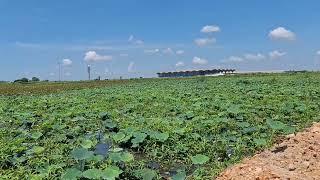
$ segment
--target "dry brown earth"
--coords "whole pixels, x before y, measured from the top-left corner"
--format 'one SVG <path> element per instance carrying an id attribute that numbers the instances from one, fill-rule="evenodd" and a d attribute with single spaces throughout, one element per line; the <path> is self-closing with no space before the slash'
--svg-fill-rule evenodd
<path id="1" fill-rule="evenodd" d="M 298 133 L 295 135 L 289 135 L 282 143 L 278 144 L 269 150 L 267 150 L 250 158 L 245 159 L 241 163 L 227 169 L 216 179 L 221 180 L 272 180 L 278 179 L 295 180 L 320 180 L 320 123 L 316 123 L 310 128 L 303 132 Z"/>

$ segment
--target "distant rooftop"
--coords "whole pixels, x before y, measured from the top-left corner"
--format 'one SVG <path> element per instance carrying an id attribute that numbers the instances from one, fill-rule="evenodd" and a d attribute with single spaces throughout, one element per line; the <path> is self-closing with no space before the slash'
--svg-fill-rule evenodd
<path id="1" fill-rule="evenodd" d="M 222 73 L 231 73 L 235 72 L 235 69 L 212 69 L 208 70 L 191 70 L 177 71 L 165 72 L 161 72 L 157 73 L 158 75 L 158 77 L 180 77 L 197 76 L 201 76 L 217 74 Z"/>

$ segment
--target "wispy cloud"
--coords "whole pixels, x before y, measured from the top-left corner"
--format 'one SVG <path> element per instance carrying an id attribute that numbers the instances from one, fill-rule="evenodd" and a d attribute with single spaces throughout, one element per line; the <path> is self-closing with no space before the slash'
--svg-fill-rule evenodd
<path id="1" fill-rule="evenodd" d="M 199 57 L 194 57 L 192 61 L 193 64 L 198 65 L 205 65 L 209 62 L 207 60 Z"/>
<path id="2" fill-rule="evenodd" d="M 43 49 L 48 47 L 48 45 L 41 44 L 35 43 L 31 43 L 19 42 L 20 41 L 14 43 L 14 45 L 18 47 L 25 48 L 39 49 Z"/>
<path id="3" fill-rule="evenodd" d="M 185 53 L 185 51 L 183 50 L 177 50 L 176 53 L 177 55 L 181 55 Z"/>
<path id="4" fill-rule="evenodd" d="M 271 59 L 277 59 L 286 55 L 287 53 L 286 52 L 282 52 L 277 50 L 275 50 L 269 53 L 270 60 Z"/>
<path id="5" fill-rule="evenodd" d="M 254 54 L 252 54 L 248 53 L 250 54 L 245 54 L 244 57 L 246 60 L 253 61 L 258 61 L 266 59 L 266 56 L 260 53 Z"/>
<path id="6" fill-rule="evenodd" d="M 144 41 L 140 39 L 135 38 L 133 35 L 130 35 L 128 39 L 128 42 L 134 44 L 139 45 L 143 45 L 144 43 Z"/>
<path id="7" fill-rule="evenodd" d="M 177 62 L 175 66 L 177 67 L 181 67 L 185 66 L 184 62 L 180 61 L 178 62 Z"/>
<path id="8" fill-rule="evenodd" d="M 237 63 L 242 62 L 245 60 L 241 57 L 237 56 L 229 56 L 231 57 L 221 60 L 221 62 L 226 63 Z"/>
<path id="9" fill-rule="evenodd" d="M 220 31 L 220 27 L 215 25 L 207 25 L 205 26 L 201 29 L 202 34 L 203 33 L 210 33 L 219 32 Z"/>
<path id="10" fill-rule="evenodd" d="M 199 39 L 195 39 L 194 42 L 196 45 L 201 47 L 202 46 L 206 46 L 210 44 L 212 44 L 216 42 L 216 39 L 214 38 L 197 38 Z"/>
<path id="11" fill-rule="evenodd" d="M 102 55 L 98 54 L 94 51 L 89 51 L 85 53 L 85 55 L 84 60 L 90 62 L 108 61 L 112 60 L 113 58 L 112 56 L 108 55 Z"/>
<path id="12" fill-rule="evenodd" d="M 71 66 L 73 62 L 71 61 L 73 60 L 67 59 L 63 59 L 62 62 L 63 66 Z"/>
<path id="13" fill-rule="evenodd" d="M 157 48 L 155 49 L 150 49 L 144 50 L 144 53 L 149 54 L 155 54 L 160 52 L 161 51 Z"/>
<path id="14" fill-rule="evenodd" d="M 170 48 L 165 48 L 167 49 L 163 49 L 162 52 L 162 53 L 166 55 L 170 55 L 174 54 L 173 50 Z"/>

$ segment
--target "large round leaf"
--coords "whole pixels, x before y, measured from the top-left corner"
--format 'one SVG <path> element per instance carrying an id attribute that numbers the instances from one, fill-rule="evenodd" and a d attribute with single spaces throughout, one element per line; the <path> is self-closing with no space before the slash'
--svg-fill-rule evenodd
<path id="1" fill-rule="evenodd" d="M 35 146 L 32 148 L 32 152 L 36 154 L 40 154 L 46 149 L 43 147 L 39 146 Z"/>
<path id="2" fill-rule="evenodd" d="M 82 172 L 79 170 L 75 168 L 69 168 L 71 169 L 67 169 L 65 173 L 62 175 L 61 179 L 68 180 L 77 180 L 77 178 L 82 176 Z"/>
<path id="3" fill-rule="evenodd" d="M 112 161 L 117 162 L 129 162 L 133 160 L 134 160 L 134 159 L 133 155 L 127 152 L 117 152 L 115 153 L 110 153 L 109 157 Z"/>
<path id="4" fill-rule="evenodd" d="M 147 136 L 147 134 L 139 132 L 140 133 L 135 133 L 134 136 L 135 138 L 131 140 L 131 141 L 133 145 L 133 147 L 137 147 L 139 143 L 142 143 L 145 139 Z"/>
<path id="5" fill-rule="evenodd" d="M 82 176 L 89 179 L 100 179 L 100 178 L 102 175 L 102 171 L 98 169 L 89 169 L 82 173 Z"/>
<path id="6" fill-rule="evenodd" d="M 185 180 L 186 178 L 186 172 L 184 171 L 179 171 L 177 174 L 173 175 L 171 179 L 174 180 Z"/>
<path id="7" fill-rule="evenodd" d="M 119 142 L 120 142 L 124 139 L 126 135 L 124 133 L 120 132 L 118 133 L 113 135 L 113 137 L 112 137 L 114 141 Z"/>
<path id="8" fill-rule="evenodd" d="M 81 143 L 81 146 L 84 148 L 88 149 L 92 147 L 93 146 L 93 142 L 92 141 L 88 139 L 84 139 Z"/>
<path id="9" fill-rule="evenodd" d="M 130 153 L 126 152 L 122 152 L 124 153 L 121 153 L 120 157 L 121 155 L 121 161 L 125 162 L 129 162 L 134 160 L 134 156 Z"/>
<path id="10" fill-rule="evenodd" d="M 192 157 L 191 158 L 193 164 L 205 164 L 208 160 L 209 162 L 209 157 L 201 154 L 198 154 Z"/>
<path id="11" fill-rule="evenodd" d="M 114 166 L 109 166 L 111 167 L 108 167 L 103 171 L 101 175 L 102 179 L 113 180 L 116 178 L 120 177 L 119 176 L 122 172 L 118 167 Z"/>
<path id="12" fill-rule="evenodd" d="M 86 150 L 88 149 L 83 148 L 79 148 L 74 150 L 71 152 L 72 157 L 77 160 L 83 160 L 91 158 L 93 156 L 93 152 L 91 151 Z"/>

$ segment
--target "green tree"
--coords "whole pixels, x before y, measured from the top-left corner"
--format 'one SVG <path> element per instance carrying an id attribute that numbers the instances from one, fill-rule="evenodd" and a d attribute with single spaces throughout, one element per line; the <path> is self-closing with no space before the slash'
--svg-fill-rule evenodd
<path id="1" fill-rule="evenodd" d="M 24 83 L 30 82 L 29 81 L 29 79 L 24 77 L 25 78 L 18 79 L 13 82 Z"/>
<path id="2" fill-rule="evenodd" d="M 32 81 L 36 82 L 40 81 L 40 79 L 36 77 L 32 77 Z"/>

